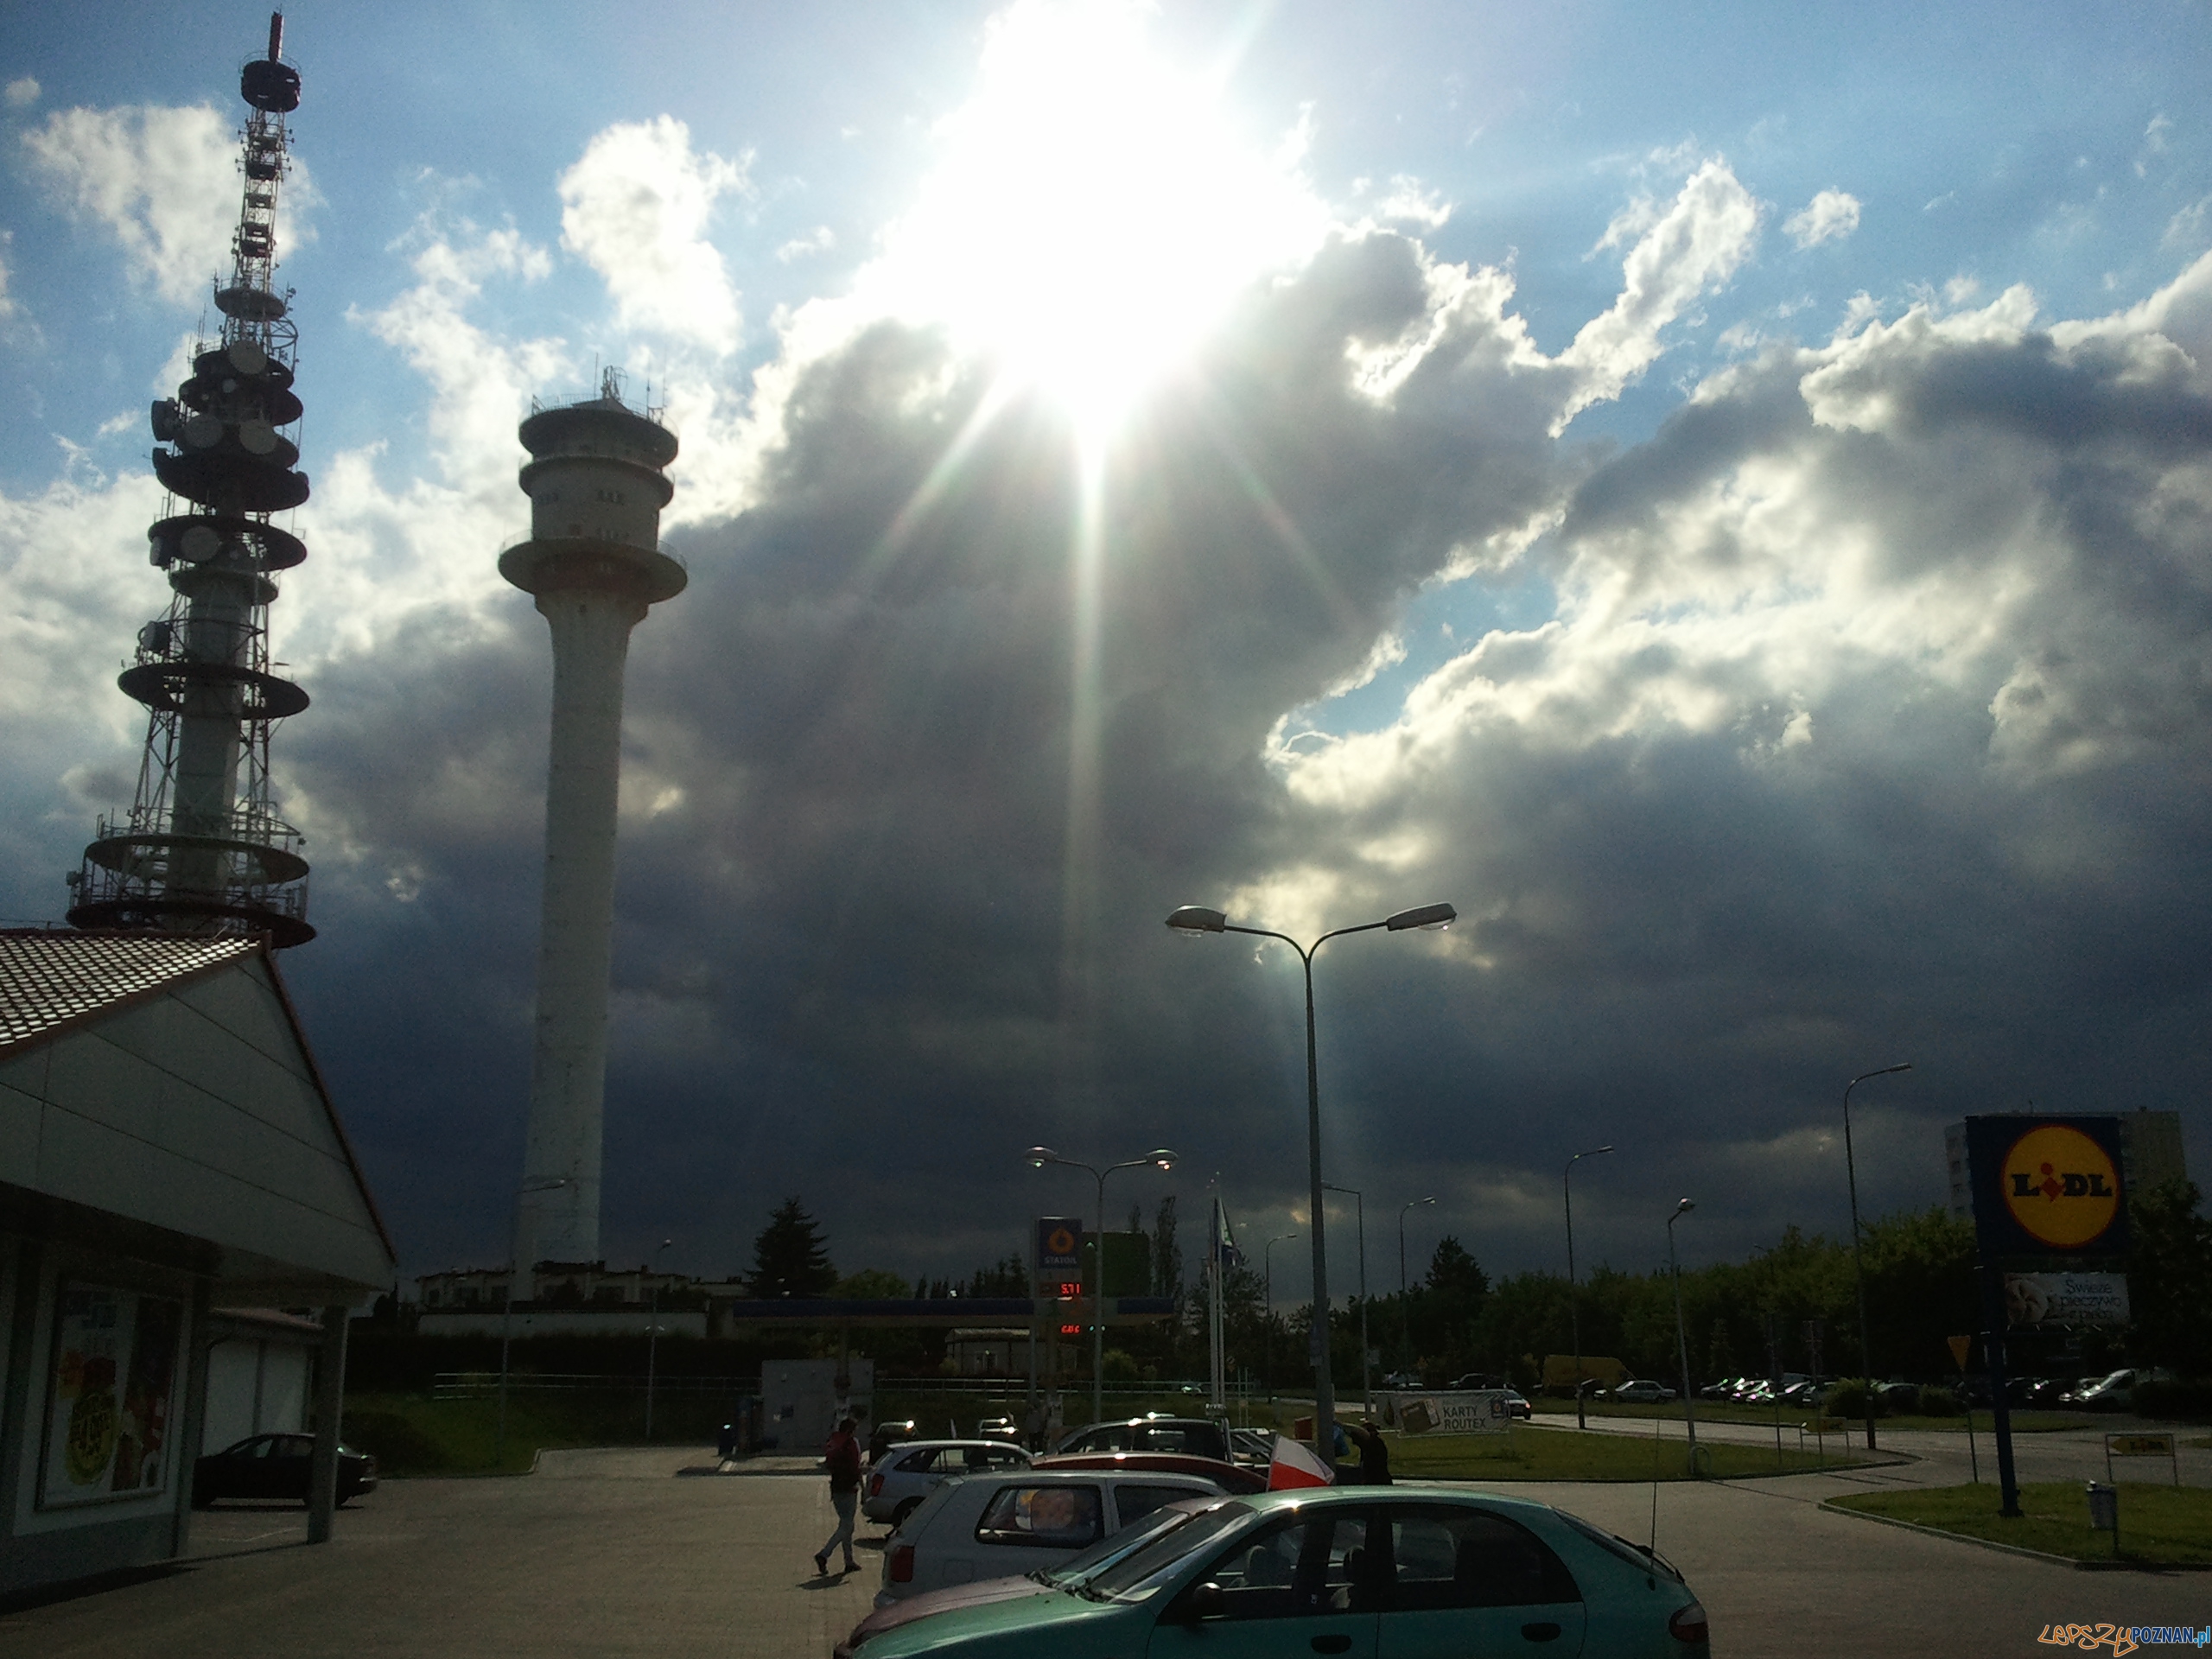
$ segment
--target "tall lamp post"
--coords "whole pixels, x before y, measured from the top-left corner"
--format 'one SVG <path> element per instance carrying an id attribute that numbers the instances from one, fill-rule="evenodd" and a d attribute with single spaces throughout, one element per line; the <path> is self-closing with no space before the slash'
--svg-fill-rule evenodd
<path id="1" fill-rule="evenodd" d="M 1586 1428 L 1586 1407 L 1583 1387 L 1582 1358 L 1579 1320 L 1579 1294 L 1576 1278 L 1572 1225 L 1571 1178 L 1573 1165 L 1583 1158 L 1612 1153 L 1615 1149 L 1611 1144 L 1573 1154 L 1567 1162 L 1563 1177 L 1567 1242 L 1570 1285 L 1570 1305 L 1574 1358 L 1573 1384 L 1579 1428 Z"/>
<path id="2" fill-rule="evenodd" d="M 1362 1369 L 1362 1410 L 1363 1414 L 1372 1414 L 1370 1351 L 1368 1329 L 1368 1290 L 1364 1270 L 1363 1219 L 1363 1197 L 1358 1190 L 1325 1182 L 1326 1190 L 1353 1196 L 1356 1203 L 1356 1224 L 1358 1241 L 1358 1256 Z"/>
<path id="3" fill-rule="evenodd" d="M 1294 1239 L 1299 1236 L 1294 1231 L 1268 1240 L 1263 1249 L 1263 1295 L 1266 1364 L 1268 1375 L 1268 1397 L 1271 1404 L 1274 1398 L 1274 1383 L 1272 1367 L 1272 1340 L 1273 1337 L 1271 1250 L 1275 1244 Z"/>
<path id="4" fill-rule="evenodd" d="M 652 1440 L 656 1377 L 658 1277 L 661 1262 L 665 1253 L 672 1245 L 672 1240 L 664 1238 L 654 1252 L 649 1318 L 648 1383 L 645 1408 L 645 1439 L 649 1444 Z"/>
<path id="5" fill-rule="evenodd" d="M 1402 1364 L 1409 1366 L 1413 1357 L 1410 1340 L 1409 1312 L 1405 1236 L 1405 1217 L 1411 1208 L 1424 1205 L 1434 1206 L 1438 1201 L 1434 1195 L 1411 1200 L 1402 1206 L 1398 1226 L 1401 1274 Z"/>
<path id="6" fill-rule="evenodd" d="M 1843 1104 L 1856 1287 L 1860 1341 L 1862 1390 L 1866 1446 L 1870 1452 L 1877 1448 L 1873 1408 L 1873 1386 L 1860 1224 L 1856 1198 L 1855 1169 L 1849 1110 L 1851 1091 L 1858 1084 L 1871 1078 L 1911 1071 L 1911 1063 L 1900 1063 L 1855 1077 L 1846 1085 Z"/>
<path id="7" fill-rule="evenodd" d="M 1300 957 L 1305 976 L 1309 1122 L 1309 1172 L 1313 1268 L 1312 1354 L 1315 1375 L 1314 1449 L 1325 1467 L 1333 1467 L 1334 1395 L 1327 1335 L 1329 1312 L 1325 1255 L 1317 1052 L 1313 986 L 1313 956 L 1330 938 L 1381 928 L 1393 931 L 1446 927 L 1457 918 L 1456 909 L 1446 902 L 1402 911 L 1376 922 L 1335 930 L 1319 936 L 1309 947 L 1274 931 L 1230 925 L 1224 912 L 1196 905 L 1180 907 L 1166 918 L 1167 926 L 1189 933 L 1234 932 L 1275 939 L 1290 945 Z"/>
<path id="8" fill-rule="evenodd" d="M 1092 1319 L 1094 1342 L 1094 1423 L 1103 1420 L 1103 1294 L 1104 1275 L 1103 1244 L 1105 1217 L 1103 1193 L 1105 1177 L 1119 1170 L 1154 1166 L 1164 1171 L 1173 1169 L 1179 1154 L 1166 1147 L 1158 1147 L 1139 1158 L 1101 1167 L 1063 1158 L 1048 1147 L 1033 1146 L 1023 1156 L 1033 1169 L 1051 1164 L 1082 1169 L 1094 1175 L 1096 1185 L 1098 1224 L 1093 1255 Z"/>
<path id="9" fill-rule="evenodd" d="M 511 1211 L 510 1254 L 502 1317 L 500 1363 L 494 1463 L 495 1469 L 503 1468 L 506 1424 L 512 1313 L 515 1281 L 520 1268 L 516 1258 L 524 1252 L 519 1249 L 520 1209 L 522 1198 L 574 1185 L 574 1178 L 563 1176 L 525 1182 L 518 1187 Z M 536 1240 L 534 1236 L 528 1254 L 534 1258 Z"/>
<path id="10" fill-rule="evenodd" d="M 1689 1452 L 1689 1469 L 1694 1476 L 1696 1471 L 1696 1445 L 1694 1402 L 1687 1352 L 1687 1341 L 1679 1268 L 1673 1229 L 1675 1222 L 1695 1207 L 1694 1201 L 1686 1197 L 1681 1199 L 1666 1224 L 1677 1319 L 1678 1345 Z"/>

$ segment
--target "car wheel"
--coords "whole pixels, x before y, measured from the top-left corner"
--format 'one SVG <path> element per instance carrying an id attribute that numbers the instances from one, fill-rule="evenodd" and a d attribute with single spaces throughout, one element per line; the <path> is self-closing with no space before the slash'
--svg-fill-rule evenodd
<path id="1" fill-rule="evenodd" d="M 902 1526 L 914 1510 L 919 1507 L 922 1500 L 917 1497 L 910 1497 L 898 1504 L 893 1513 L 893 1526 L 894 1530 Z"/>

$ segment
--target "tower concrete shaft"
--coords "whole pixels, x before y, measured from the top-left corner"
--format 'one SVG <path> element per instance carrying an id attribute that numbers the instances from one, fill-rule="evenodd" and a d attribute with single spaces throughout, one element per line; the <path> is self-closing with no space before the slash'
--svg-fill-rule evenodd
<path id="1" fill-rule="evenodd" d="M 532 503 L 532 537 L 501 555 L 501 574 L 533 595 L 551 631 L 554 676 L 543 885 L 530 1116 L 513 1258 L 524 1274 L 537 1262 L 588 1262 L 600 1259 L 598 1232 L 613 928 L 624 671 L 630 632 L 652 604 L 682 591 L 685 571 L 658 548 L 658 515 L 673 492 L 662 470 L 676 456 L 677 442 L 651 416 L 628 409 L 611 372 L 594 400 L 535 410 L 520 432 L 531 457 L 519 478 Z"/>

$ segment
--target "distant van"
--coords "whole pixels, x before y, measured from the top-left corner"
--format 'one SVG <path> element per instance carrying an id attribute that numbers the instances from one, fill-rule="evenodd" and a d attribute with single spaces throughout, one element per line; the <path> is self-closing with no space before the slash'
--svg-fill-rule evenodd
<path id="1" fill-rule="evenodd" d="M 1570 1395 L 1573 1395 L 1577 1362 L 1573 1355 L 1546 1355 L 1542 1370 L 1542 1388 L 1546 1392 Z M 1580 1361 L 1582 1377 L 1610 1389 L 1630 1379 L 1631 1372 L 1619 1359 L 1609 1357 L 1584 1355 Z"/>

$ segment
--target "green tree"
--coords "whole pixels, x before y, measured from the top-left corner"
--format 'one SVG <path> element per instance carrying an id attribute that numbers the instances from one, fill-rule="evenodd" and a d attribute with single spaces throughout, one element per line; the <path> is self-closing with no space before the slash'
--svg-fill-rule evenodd
<path id="1" fill-rule="evenodd" d="M 1028 1295 L 1028 1273 L 1023 1259 L 1017 1254 L 1011 1254 L 987 1268 L 978 1269 L 962 1289 L 962 1294 L 969 1297 L 1011 1298 Z"/>
<path id="2" fill-rule="evenodd" d="M 828 1294 L 834 1298 L 842 1300 L 900 1300 L 908 1297 L 910 1288 L 903 1276 L 879 1269 L 869 1268 L 861 1270 L 837 1281 Z"/>
<path id="3" fill-rule="evenodd" d="M 826 1240 L 815 1221 L 804 1210 L 798 1196 L 791 1196 L 772 1211 L 769 1223 L 756 1237 L 750 1287 L 753 1297 L 767 1299 L 820 1297 L 829 1293 L 839 1279 L 826 1251 Z"/>
<path id="4" fill-rule="evenodd" d="M 2132 1353 L 2141 1362 L 2171 1368 L 2188 1379 L 2212 1373 L 2212 1333 L 2208 1333 L 2207 1319 L 2212 1316 L 2212 1222 L 2201 1214 L 2202 1194 L 2194 1183 L 2177 1179 L 2138 1196 L 2130 1205 L 2131 1253 L 2129 1265 Z"/>

